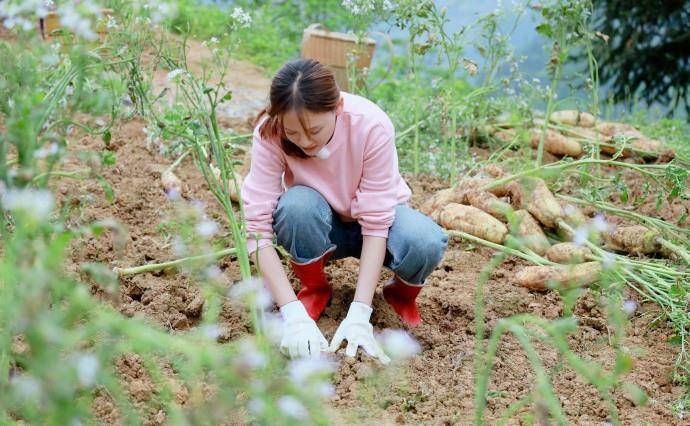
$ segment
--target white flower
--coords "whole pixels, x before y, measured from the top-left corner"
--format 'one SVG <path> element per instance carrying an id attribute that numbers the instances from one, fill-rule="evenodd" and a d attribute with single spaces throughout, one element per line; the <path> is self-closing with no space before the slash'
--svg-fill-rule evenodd
<path id="1" fill-rule="evenodd" d="M 95 384 L 97 374 L 100 367 L 100 361 L 92 354 L 80 354 L 75 361 L 77 377 L 81 385 L 89 388 Z"/>
<path id="2" fill-rule="evenodd" d="M 92 22 L 87 15 L 95 13 L 99 10 L 92 2 L 89 1 L 79 2 L 79 10 L 74 2 L 69 2 L 65 3 L 58 8 L 58 13 L 61 25 L 72 32 L 79 37 L 83 38 L 90 41 L 97 39 L 97 35 L 92 29 Z"/>
<path id="3" fill-rule="evenodd" d="M 586 226 L 581 226 L 576 229 L 574 234 L 573 237 L 573 241 L 576 245 L 583 246 L 584 246 L 588 239 L 589 235 L 589 228 Z"/>
<path id="4" fill-rule="evenodd" d="M 244 28 L 249 27 L 252 22 L 251 16 L 247 13 L 240 7 L 235 7 L 231 13 L 231 17 L 240 28 Z"/>
<path id="5" fill-rule="evenodd" d="M 205 324 L 200 327 L 200 330 L 203 336 L 211 340 L 216 340 L 220 335 L 220 327 L 216 324 Z"/>
<path id="6" fill-rule="evenodd" d="M 604 232 L 608 230 L 609 229 L 609 225 L 602 214 L 597 214 L 592 220 L 591 224 L 593 229 L 599 232 Z"/>
<path id="7" fill-rule="evenodd" d="M 276 313 L 270 312 L 262 312 L 261 321 L 259 326 L 261 331 L 265 334 L 268 339 L 275 344 L 279 344 L 281 340 L 283 331 L 283 321 L 280 315 Z"/>
<path id="8" fill-rule="evenodd" d="M 219 43 L 219 39 L 216 37 L 212 37 L 209 41 L 210 44 L 217 44 Z"/>
<path id="9" fill-rule="evenodd" d="M 175 3 L 159 2 L 151 7 L 150 8 L 150 13 L 151 15 L 150 20 L 148 20 L 149 23 L 158 24 L 162 22 L 167 19 L 172 18 L 177 15 L 177 7 Z"/>
<path id="10" fill-rule="evenodd" d="M 205 278 L 209 280 L 213 280 L 217 279 L 222 275 L 222 271 L 221 270 L 217 265 L 213 264 L 204 269 L 204 274 Z"/>
<path id="11" fill-rule="evenodd" d="M 616 257 L 613 253 L 607 252 L 605 251 L 602 256 L 602 265 L 604 269 L 610 269 L 614 267 L 616 263 Z"/>
<path id="12" fill-rule="evenodd" d="M 42 57 L 42 61 L 45 65 L 52 66 L 57 65 L 59 62 L 59 57 L 57 54 L 53 53 L 48 53 L 50 54 L 47 54 Z"/>
<path id="13" fill-rule="evenodd" d="M 212 220 L 206 219 L 196 224 L 195 229 L 198 235 L 204 238 L 209 238 L 216 234 L 219 230 L 219 226 L 216 222 Z"/>
<path id="14" fill-rule="evenodd" d="M 332 373 L 335 369 L 334 363 L 323 358 L 299 358 L 291 361 L 288 367 L 288 371 L 290 372 L 290 378 L 297 387 L 302 387 L 309 383 L 311 379 L 317 376 L 323 376 Z"/>
<path id="15" fill-rule="evenodd" d="M 282 396 L 278 401 L 278 406 L 282 413 L 290 417 L 297 419 L 306 419 L 308 415 L 307 411 L 303 404 L 298 400 L 291 396 Z"/>
<path id="16" fill-rule="evenodd" d="M 323 398 L 330 398 L 334 396 L 335 394 L 335 388 L 333 384 L 325 382 L 320 382 L 316 387 L 316 389 L 317 395 Z"/>
<path id="17" fill-rule="evenodd" d="M 187 74 L 186 70 L 182 69 L 177 69 L 170 71 L 167 75 L 167 81 L 169 82 L 173 82 L 177 81 L 179 76 L 184 76 Z"/>
<path id="18" fill-rule="evenodd" d="M 187 252 L 187 247 L 185 243 L 180 237 L 177 236 L 173 238 L 172 245 L 173 252 L 176 256 L 181 257 L 185 256 Z"/>
<path id="19" fill-rule="evenodd" d="M 229 297 L 236 300 L 242 300 L 250 303 L 260 310 L 264 310 L 272 306 L 273 302 L 271 295 L 265 287 L 262 279 L 253 277 L 234 284 L 229 290 L 228 293 Z"/>
<path id="20" fill-rule="evenodd" d="M 379 335 L 379 337 L 386 352 L 394 359 L 408 359 L 420 353 L 421 347 L 418 342 L 403 330 L 386 330 Z"/>
<path id="21" fill-rule="evenodd" d="M 260 414 L 265 410 L 266 406 L 266 405 L 263 400 L 256 398 L 252 398 L 247 405 L 247 409 L 252 413 L 256 415 Z"/>
<path id="22" fill-rule="evenodd" d="M 623 303 L 622 310 L 628 315 L 632 315 L 635 311 L 637 308 L 637 303 L 633 300 L 628 300 Z"/>
<path id="23" fill-rule="evenodd" d="M 54 203 L 54 199 L 52 193 L 47 190 L 41 190 L 25 188 L 26 189 L 15 189 L 13 188 L 2 192 L 0 196 L 4 210 L 13 212 L 22 211 L 29 214 L 36 219 L 41 220 L 46 219 L 53 209 Z"/>
<path id="24" fill-rule="evenodd" d="M 39 399 L 42 392 L 42 389 L 40 381 L 33 377 L 29 375 L 25 374 L 19 374 L 11 379 L 12 386 L 15 388 L 20 397 L 29 400 L 35 401 Z"/>
<path id="25" fill-rule="evenodd" d="M 44 158 L 48 156 L 52 156 L 58 153 L 59 148 L 57 143 L 51 143 L 50 145 L 42 147 L 42 148 L 34 152 L 34 157 L 37 158 Z"/>
<path id="26" fill-rule="evenodd" d="M 263 354 L 252 340 L 246 339 L 239 343 L 239 355 L 238 359 L 242 366 L 251 369 L 259 369 L 265 367 L 267 364 L 267 358 L 265 354 Z"/>
<path id="27" fill-rule="evenodd" d="M 118 28 L 118 24 L 116 19 L 112 16 L 109 16 L 108 19 L 106 26 L 109 29 L 113 29 Z"/>

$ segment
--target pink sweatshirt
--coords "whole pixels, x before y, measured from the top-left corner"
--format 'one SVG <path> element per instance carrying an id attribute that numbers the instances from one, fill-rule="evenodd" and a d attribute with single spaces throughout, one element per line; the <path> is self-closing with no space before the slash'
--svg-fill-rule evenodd
<path id="1" fill-rule="evenodd" d="M 247 228 L 249 254 L 273 242 L 273 213 L 279 198 L 289 186 L 302 185 L 311 187 L 320 193 L 343 221 L 357 220 L 362 226 L 362 235 L 386 237 L 394 219 L 394 209 L 397 204 L 406 204 L 412 192 L 399 174 L 394 127 L 387 114 L 371 101 L 357 95 L 341 92 L 344 102 L 343 112 L 338 117 L 333 137 L 327 145 L 330 155 L 327 159 L 291 157 L 284 153 L 278 140 L 264 140 L 259 136 L 258 127 L 254 130 L 250 171 L 243 183 L 241 191 Z"/>

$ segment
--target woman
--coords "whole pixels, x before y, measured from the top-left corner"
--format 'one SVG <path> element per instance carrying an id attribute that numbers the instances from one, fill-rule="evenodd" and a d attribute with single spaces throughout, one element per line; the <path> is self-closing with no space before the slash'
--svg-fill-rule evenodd
<path id="1" fill-rule="evenodd" d="M 269 105 L 257 118 L 253 139 L 250 171 L 243 184 L 242 189 L 250 255 L 254 254 L 269 289 L 283 316 L 285 326 L 280 349 L 292 356 L 317 355 L 326 350 L 336 351 L 344 339 L 348 341 L 346 356 L 354 356 L 360 346 L 370 355 L 386 363 L 387 358 L 375 340 L 370 322 L 372 300 L 383 265 L 392 270 L 396 276 L 382 288 L 384 298 L 409 326 L 414 326 L 422 322 L 415 300 L 427 277 L 440 262 L 447 244 L 447 237 L 431 219 L 406 205 L 411 192 L 399 173 L 393 126 L 388 116 L 370 100 L 338 90 L 333 73 L 316 61 L 305 59 L 287 62 L 272 80 Z M 349 256 L 360 257 L 360 269 L 353 301 L 345 318 L 336 331 L 330 347 L 315 323 L 332 297 L 332 288 L 324 272 L 327 261 Z M 275 238 L 290 253 L 292 270 L 302 283 L 296 296 L 271 241 Z"/>

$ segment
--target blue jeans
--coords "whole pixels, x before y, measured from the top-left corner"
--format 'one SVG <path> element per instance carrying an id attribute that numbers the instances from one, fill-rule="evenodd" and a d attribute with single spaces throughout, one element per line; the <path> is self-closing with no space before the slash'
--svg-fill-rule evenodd
<path id="1" fill-rule="evenodd" d="M 343 222 L 333 210 L 322 195 L 312 188 L 298 185 L 291 188 L 282 195 L 273 214 L 273 227 L 279 245 L 283 246 L 297 263 L 307 263 L 320 257 L 326 252 L 335 248 L 331 260 L 352 256 L 360 258 L 363 240 L 359 222 Z M 384 265 L 407 283 L 421 285 L 441 261 L 447 245 L 448 237 L 436 223 L 425 215 L 404 205 L 397 205 L 395 211 L 395 219 L 389 230 Z"/>

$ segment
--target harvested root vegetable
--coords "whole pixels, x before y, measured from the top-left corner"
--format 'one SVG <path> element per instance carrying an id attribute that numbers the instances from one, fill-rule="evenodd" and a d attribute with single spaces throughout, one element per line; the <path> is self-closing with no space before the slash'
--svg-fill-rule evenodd
<path id="1" fill-rule="evenodd" d="M 491 182 L 490 179 L 478 177 L 467 177 L 460 180 L 456 186 L 438 191 L 431 196 L 428 200 L 424 202 L 420 208 L 421 212 L 432 217 L 437 216 L 434 212 L 438 211 L 450 203 L 455 203 L 464 204 L 468 203 L 466 196 L 468 192 L 476 190 L 483 185 Z"/>
<path id="2" fill-rule="evenodd" d="M 494 178 L 501 178 L 506 176 L 507 174 L 505 170 L 499 166 L 495 164 L 489 164 L 489 165 L 482 167 L 481 171 L 486 174 Z"/>
<path id="3" fill-rule="evenodd" d="M 632 138 L 644 138 L 645 136 L 638 130 L 634 127 L 628 124 L 623 123 L 609 122 L 600 122 L 596 127 L 597 131 L 603 135 L 608 137 L 613 138 L 617 136 L 626 136 Z"/>
<path id="4" fill-rule="evenodd" d="M 525 245 L 533 252 L 541 256 L 545 254 L 549 248 L 550 244 L 540 225 L 534 217 L 527 210 L 519 210 L 515 212 L 515 217 L 519 220 L 519 224 L 517 232 L 518 236 Z"/>
<path id="5" fill-rule="evenodd" d="M 463 197 L 457 192 L 455 188 L 448 188 L 436 192 L 420 206 L 420 211 L 425 214 L 433 217 L 435 213 L 439 213 L 441 208 L 442 208 L 450 203 L 459 203 L 463 201 Z"/>
<path id="6" fill-rule="evenodd" d="M 161 183 L 166 193 L 169 194 L 173 193 L 180 194 L 182 193 L 182 183 L 172 170 L 165 170 L 161 175 Z"/>
<path id="7" fill-rule="evenodd" d="M 555 131 L 547 129 L 544 138 L 544 150 L 554 155 L 561 156 L 568 156 L 576 158 L 582 155 L 583 151 L 582 147 L 580 143 L 561 134 Z M 532 129 L 530 141 L 533 148 L 538 148 L 541 138 L 542 131 L 539 129 Z"/>
<path id="8" fill-rule="evenodd" d="M 582 226 L 587 222 L 587 218 L 580 208 L 575 205 L 559 200 L 559 204 L 561 205 L 564 215 L 563 221 L 571 228 L 574 230 Z M 563 239 L 570 241 L 574 237 L 570 231 L 560 226 L 557 231 L 559 236 Z"/>
<path id="9" fill-rule="evenodd" d="M 483 167 L 480 171 L 481 175 L 484 175 L 488 177 L 486 183 L 490 183 L 492 179 L 499 179 L 508 175 L 501 167 L 494 164 L 490 164 Z M 509 195 L 509 191 L 508 186 L 504 184 L 487 189 L 487 191 L 498 197 L 503 197 Z"/>
<path id="10" fill-rule="evenodd" d="M 546 258 L 553 262 L 561 264 L 580 264 L 592 259 L 593 254 L 589 248 L 570 242 L 565 242 L 556 244 L 550 247 L 546 253 Z"/>
<path id="11" fill-rule="evenodd" d="M 511 143 L 515 141 L 517 136 L 516 132 L 512 129 L 503 129 L 497 131 L 493 133 L 493 137 L 504 143 Z"/>
<path id="12" fill-rule="evenodd" d="M 471 205 L 490 214 L 500 220 L 505 221 L 506 219 L 506 213 L 512 209 L 510 204 L 501 200 L 490 192 L 478 190 L 468 191 L 466 195 L 467 202 Z"/>
<path id="13" fill-rule="evenodd" d="M 518 272 L 516 276 L 516 280 L 519 285 L 534 290 L 539 290 L 543 291 L 553 287 L 560 287 L 571 288 L 590 285 L 598 280 L 602 269 L 600 262 L 589 262 L 570 266 L 529 266 Z"/>
<path id="14" fill-rule="evenodd" d="M 557 123 L 564 124 L 572 126 L 589 127 L 593 127 L 595 124 L 595 117 L 591 114 L 586 112 L 582 112 L 575 110 L 563 110 L 554 112 L 549 116 L 550 120 Z"/>
<path id="15" fill-rule="evenodd" d="M 447 229 L 459 230 L 477 237 L 486 240 L 499 244 L 503 242 L 508 232 L 507 227 L 501 222 L 487 213 L 475 207 L 455 203 L 451 203 L 444 207 L 440 212 L 438 216 L 439 223 Z"/>
<path id="16" fill-rule="evenodd" d="M 587 222 L 587 218 L 580 208 L 573 204 L 568 203 L 564 201 L 558 201 L 563 210 L 565 222 L 572 227 L 576 228 L 583 225 Z"/>
<path id="17" fill-rule="evenodd" d="M 564 135 L 576 138 L 586 139 L 593 142 L 597 140 L 603 141 L 609 138 L 603 135 L 602 135 L 594 129 L 590 128 L 571 127 L 560 130 Z"/>
<path id="18" fill-rule="evenodd" d="M 633 141 L 631 144 L 632 148 L 639 151 L 644 151 L 636 153 L 640 156 L 645 157 L 656 158 L 663 154 L 663 155 L 667 157 L 669 161 L 675 157 L 675 152 L 660 141 L 652 139 L 642 138 Z"/>
<path id="19" fill-rule="evenodd" d="M 564 212 L 560 205 L 543 180 L 539 178 L 529 177 L 531 178 L 524 178 L 518 182 L 512 182 L 509 186 L 511 193 L 513 203 L 517 208 L 524 209 L 531 213 L 536 219 L 544 225 L 550 228 L 555 228 L 558 222 L 564 218 Z"/>
<path id="20" fill-rule="evenodd" d="M 647 254 L 659 252 L 661 248 L 659 240 L 659 232 L 651 230 L 641 225 L 634 225 L 632 226 L 624 226 L 618 227 L 609 233 L 604 235 L 608 248 L 618 251 L 623 251 L 632 254 Z"/>

